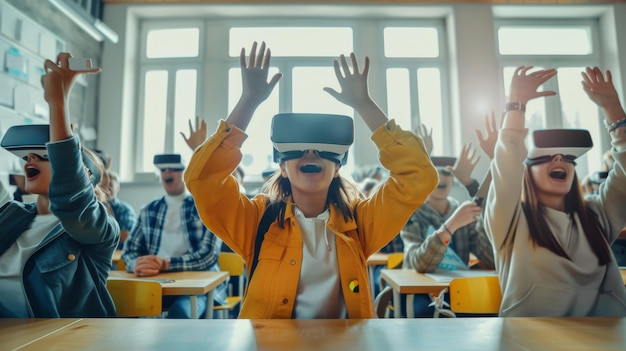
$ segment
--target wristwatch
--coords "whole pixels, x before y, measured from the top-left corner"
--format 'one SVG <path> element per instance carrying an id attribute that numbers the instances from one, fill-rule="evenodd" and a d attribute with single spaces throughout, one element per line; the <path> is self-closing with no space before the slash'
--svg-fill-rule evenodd
<path id="1" fill-rule="evenodd" d="M 505 112 L 516 111 L 526 112 L 526 107 L 524 103 L 518 102 L 510 102 L 505 105 Z"/>

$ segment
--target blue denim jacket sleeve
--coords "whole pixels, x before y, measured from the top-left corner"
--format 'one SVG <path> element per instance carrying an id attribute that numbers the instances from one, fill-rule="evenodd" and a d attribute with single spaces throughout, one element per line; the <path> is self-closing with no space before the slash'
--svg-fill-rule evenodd
<path id="1" fill-rule="evenodd" d="M 112 254 L 119 241 L 120 229 L 114 218 L 108 214 L 105 206 L 96 199 L 94 188 L 89 179 L 83 163 L 78 138 L 75 136 L 69 139 L 47 144 L 52 175 L 49 188 L 50 210 L 61 222 L 64 229 L 75 240 L 83 244 L 85 250 L 91 250 L 91 255 L 100 256 L 105 260 L 111 260 Z"/>

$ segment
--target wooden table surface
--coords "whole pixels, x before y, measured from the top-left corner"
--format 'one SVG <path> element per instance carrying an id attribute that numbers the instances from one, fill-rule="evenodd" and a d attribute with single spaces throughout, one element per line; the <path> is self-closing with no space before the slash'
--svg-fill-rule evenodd
<path id="1" fill-rule="evenodd" d="M 76 319 L 42 320 L 0 319 L 0 350 L 11 350 L 98 350 L 270 350 L 274 351 L 323 350 L 393 351 L 408 350 L 478 350 L 482 351 L 501 350 L 626 350 L 626 317 L 587 317 L 583 318 L 487 318 L 421 319 L 308 320 L 178 320 L 156 319 Z"/>
<path id="2" fill-rule="evenodd" d="M 204 295 L 229 278 L 228 272 L 202 271 L 190 271 L 162 273 L 152 277 L 138 277 L 131 273 L 112 270 L 109 275 L 109 279 L 127 279 L 150 280 L 156 280 L 161 282 L 163 291 L 163 295 Z"/>

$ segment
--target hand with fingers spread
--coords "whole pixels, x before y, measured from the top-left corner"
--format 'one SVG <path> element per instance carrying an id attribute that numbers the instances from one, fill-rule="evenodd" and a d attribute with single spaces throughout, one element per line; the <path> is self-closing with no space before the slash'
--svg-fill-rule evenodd
<path id="1" fill-rule="evenodd" d="M 481 149 L 487 154 L 490 159 L 493 159 L 494 155 L 494 151 L 498 136 L 499 129 L 496 123 L 495 114 L 493 110 L 490 116 L 486 115 L 485 120 L 485 134 L 477 128 L 475 131 L 478 138 Z M 502 113 L 500 121 L 500 127 L 502 124 L 506 113 Z"/>
<path id="2" fill-rule="evenodd" d="M 262 102 L 267 99 L 282 76 L 282 73 L 277 73 L 268 81 L 268 77 L 271 58 L 271 52 L 269 48 L 266 49 L 265 42 L 262 43 L 257 54 L 257 43 L 254 41 L 247 63 L 245 48 L 242 48 L 240 55 L 240 62 L 242 78 L 242 94 L 237 104 L 229 116 L 227 122 L 231 123 L 243 130 L 246 129 L 254 112 Z"/>
<path id="3" fill-rule="evenodd" d="M 611 72 L 607 70 L 605 78 L 601 70 L 597 67 L 587 67 L 584 73 L 582 72 L 583 81 L 582 82 L 583 89 L 590 99 L 597 105 L 603 109 L 607 122 L 612 123 L 623 118 L 626 118 L 626 114 L 621 106 L 617 92 L 613 84 Z"/>
<path id="4" fill-rule="evenodd" d="M 207 134 L 207 126 L 206 121 L 202 120 L 199 116 L 196 116 L 195 125 L 195 130 L 192 124 L 191 118 L 188 122 L 189 124 L 189 137 L 188 139 L 182 131 L 180 134 L 183 138 L 192 151 L 194 150 L 206 140 Z"/>
<path id="5" fill-rule="evenodd" d="M 338 61 L 336 58 L 333 63 L 335 74 L 341 88 L 341 92 L 337 92 L 334 88 L 326 87 L 323 89 L 337 100 L 353 108 L 362 117 L 364 121 L 372 131 L 376 130 L 379 126 L 387 122 L 387 117 L 371 98 L 369 94 L 367 81 L 370 61 L 366 55 L 362 73 L 359 69 L 359 66 L 355 54 L 351 52 L 350 56 L 352 71 L 350 68 L 345 55 L 341 55 Z"/>
<path id="6" fill-rule="evenodd" d="M 554 77 L 558 72 L 554 69 L 540 70 L 528 73 L 533 69 L 533 66 L 519 66 L 514 72 L 510 87 L 510 92 L 509 101 L 525 104 L 529 101 L 536 98 L 556 95 L 556 92 L 552 91 L 538 91 L 538 88 L 550 79 Z"/>
<path id="7" fill-rule="evenodd" d="M 471 147 L 473 146 L 469 143 L 464 145 L 460 155 L 453 166 L 447 168 L 462 184 L 466 186 L 473 182 L 471 175 L 473 171 L 480 159 L 480 156 L 476 155 L 476 149 Z"/>
<path id="8" fill-rule="evenodd" d="M 426 124 L 421 124 L 419 128 L 415 128 L 415 133 L 422 138 L 423 141 L 427 151 L 429 155 L 433 153 L 432 152 L 434 146 L 432 137 L 432 133 L 433 131 L 431 127 L 429 131 L 425 125 Z"/>
<path id="9" fill-rule="evenodd" d="M 41 84 L 44 90 L 44 98 L 48 103 L 50 111 L 50 142 L 68 139 L 73 135 L 68 115 L 66 115 L 65 110 L 69 95 L 76 76 L 85 73 L 99 73 L 102 69 L 96 68 L 77 72 L 70 69 L 68 60 L 73 56 L 68 53 L 60 53 L 57 57 L 56 64 L 50 60 L 44 61 L 44 71 L 46 72 L 41 78 Z"/>

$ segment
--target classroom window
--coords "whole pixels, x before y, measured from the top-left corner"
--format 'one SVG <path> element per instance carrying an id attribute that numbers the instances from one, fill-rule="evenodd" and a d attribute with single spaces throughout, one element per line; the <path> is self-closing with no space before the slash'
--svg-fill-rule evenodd
<path id="1" fill-rule="evenodd" d="M 136 173 L 153 172 L 152 157 L 157 152 L 178 152 L 188 161 L 191 154 L 179 133 L 188 133 L 187 120 L 196 116 L 226 118 L 241 96 L 241 77 L 238 57 L 244 47 L 248 56 L 252 41 L 256 41 L 259 49 L 262 39 L 271 50 L 272 60 L 268 79 L 280 71 L 283 76 L 271 95 L 257 110 L 246 131 L 248 137 L 242 147 L 243 158 L 242 164 L 247 176 L 253 179 L 269 168 L 274 168 L 270 138 L 271 117 L 278 113 L 290 112 L 343 114 L 355 118 L 353 109 L 339 102 L 322 89 L 328 86 L 340 92 L 332 62 L 340 55 L 356 52 L 362 71 L 365 54 L 377 63 L 370 71 L 368 84 L 372 89 L 373 97 L 387 113 L 406 129 L 413 129 L 422 122 L 430 124 L 438 133 L 453 133 L 449 128 L 442 132 L 442 106 L 449 103 L 442 94 L 445 84 L 442 71 L 446 69 L 446 58 L 442 43 L 444 23 L 438 20 L 415 21 L 380 19 L 354 20 L 330 19 L 281 21 L 253 20 L 230 21 L 211 20 L 191 28 L 183 22 L 144 21 L 142 33 L 145 43 L 145 54 L 140 63 L 146 75 L 143 84 L 140 105 L 141 150 L 137 150 L 138 167 Z M 352 173 L 356 159 L 361 164 L 372 164 L 378 162 L 375 154 L 358 147 L 359 143 L 372 143 L 368 138 L 357 138 L 349 153 L 348 164 L 341 169 L 344 174 Z M 355 121 L 356 134 L 369 134 L 367 127 Z M 436 139 L 435 150 L 441 150 L 446 138 L 441 134 Z M 152 81 L 157 77 L 148 77 L 148 72 L 160 72 L 158 84 Z M 227 87 L 216 85 L 217 81 L 227 81 Z M 170 47 L 164 43 L 182 38 Z M 400 78 L 395 72 L 401 72 L 407 76 Z M 281 22 L 281 26 L 266 24 Z M 214 98 L 210 104 L 204 100 Z M 204 51 L 203 45 L 211 49 Z M 215 126 L 209 124 L 209 131 Z"/>
<path id="2" fill-rule="evenodd" d="M 598 108 L 587 96 L 582 89 L 582 73 L 587 66 L 600 66 L 598 40 L 594 40 L 597 30 L 595 22 L 583 20 L 569 20 L 567 21 L 534 21 L 525 23 L 512 21 L 497 23 L 498 45 L 499 59 L 502 65 L 502 72 L 505 95 L 509 95 L 510 84 L 513 73 L 519 65 L 534 66 L 533 70 L 549 68 L 556 68 L 558 72 L 557 76 L 544 84 L 540 89 L 555 91 L 557 95 L 532 100 L 527 104 L 526 113 L 527 125 L 530 131 L 548 128 L 580 128 L 589 130 L 594 141 L 594 148 L 577 161 L 577 170 L 580 177 L 600 169 L 603 151 L 600 145 L 603 137 L 603 132 Z"/>
<path id="3" fill-rule="evenodd" d="M 147 37 L 147 45 L 146 56 L 151 59 L 162 58 L 193 57 L 197 57 L 199 53 L 199 28 L 175 28 L 173 29 L 162 29 L 149 31 Z"/>

